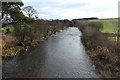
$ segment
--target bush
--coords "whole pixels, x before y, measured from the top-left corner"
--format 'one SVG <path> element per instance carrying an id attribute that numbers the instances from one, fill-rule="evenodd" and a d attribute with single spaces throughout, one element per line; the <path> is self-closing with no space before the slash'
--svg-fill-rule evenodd
<path id="1" fill-rule="evenodd" d="M 5 27 L 0 29 L 3 33 L 10 32 L 14 32 L 14 27 L 12 26 L 7 26 Z"/>

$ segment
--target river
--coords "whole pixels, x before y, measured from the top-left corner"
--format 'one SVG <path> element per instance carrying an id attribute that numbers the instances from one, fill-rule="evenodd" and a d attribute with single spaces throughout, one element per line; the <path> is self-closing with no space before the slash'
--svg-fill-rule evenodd
<path id="1" fill-rule="evenodd" d="M 61 33 L 59 33 L 55 35 L 50 36 L 46 41 L 39 46 L 23 53 L 15 57 L 7 62 L 3 63 L 2 69 L 3 71 L 3 78 L 99 78 L 100 76 L 95 72 L 95 68 L 93 64 L 91 62 L 88 55 L 86 54 L 85 49 L 80 39 L 82 34 L 81 33 L 77 28 L 72 27 L 65 31 Z"/>

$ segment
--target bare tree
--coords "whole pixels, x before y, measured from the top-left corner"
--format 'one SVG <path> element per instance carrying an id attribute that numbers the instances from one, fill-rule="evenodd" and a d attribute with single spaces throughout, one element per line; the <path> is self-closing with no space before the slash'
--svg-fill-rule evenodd
<path id="1" fill-rule="evenodd" d="M 26 6 L 28 7 L 25 7 L 22 9 L 24 13 L 25 11 L 25 13 L 29 18 L 33 18 L 37 19 L 38 18 L 37 11 L 35 9 L 34 10 L 32 6 Z"/>

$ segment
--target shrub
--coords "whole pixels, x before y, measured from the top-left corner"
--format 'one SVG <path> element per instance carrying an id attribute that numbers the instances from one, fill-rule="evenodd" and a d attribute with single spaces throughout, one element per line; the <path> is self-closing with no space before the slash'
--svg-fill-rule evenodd
<path id="1" fill-rule="evenodd" d="M 12 26 L 7 26 L 5 27 L 0 29 L 3 33 L 10 32 L 14 32 L 14 27 Z"/>

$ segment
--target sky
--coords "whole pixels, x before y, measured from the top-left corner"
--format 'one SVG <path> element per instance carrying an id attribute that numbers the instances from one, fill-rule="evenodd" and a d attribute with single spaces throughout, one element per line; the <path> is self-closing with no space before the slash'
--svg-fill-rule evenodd
<path id="1" fill-rule="evenodd" d="M 118 4 L 119 0 L 22 0 L 24 4 L 24 6 L 33 6 L 34 9 L 37 10 L 39 18 L 46 19 L 74 19 L 83 18 L 94 17 L 98 17 L 99 19 L 106 18 L 117 18 L 118 16 Z"/>

